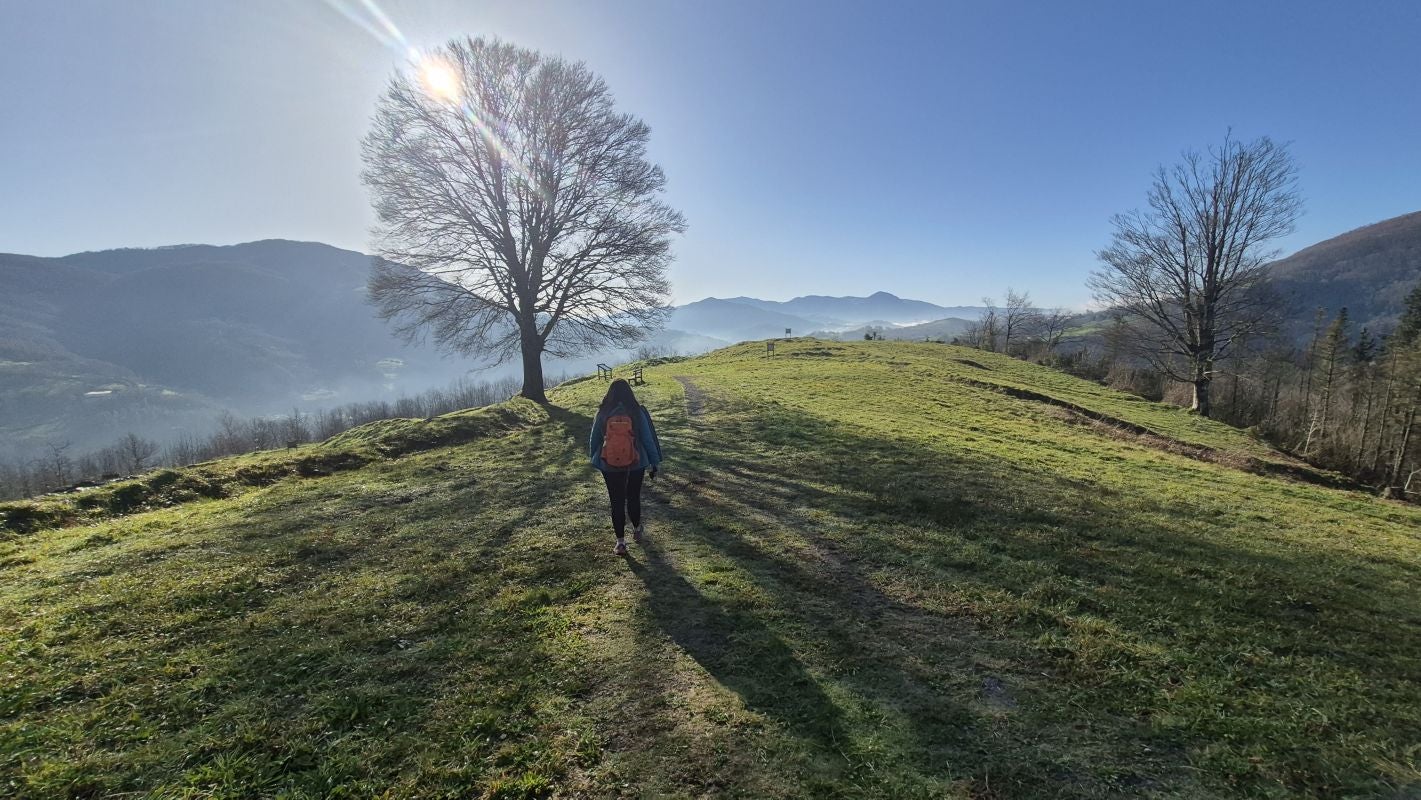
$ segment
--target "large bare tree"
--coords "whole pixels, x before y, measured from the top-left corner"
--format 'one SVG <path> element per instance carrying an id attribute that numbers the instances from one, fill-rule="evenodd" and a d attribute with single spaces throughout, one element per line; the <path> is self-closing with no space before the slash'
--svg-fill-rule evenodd
<path id="1" fill-rule="evenodd" d="M 1275 307 L 1267 285 L 1267 265 L 1277 254 L 1267 244 L 1291 231 L 1301 209 L 1295 167 L 1286 147 L 1264 137 L 1247 144 L 1227 136 L 1221 146 L 1203 153 L 1188 150 L 1176 166 L 1158 169 L 1148 196 L 1148 208 L 1114 217 L 1112 245 L 1096 254 L 1103 265 L 1090 279 L 1098 300 L 1125 313 L 1133 326 L 1136 351 L 1168 377 L 1193 384 L 1193 409 L 1203 417 L 1211 414 L 1210 388 L 1215 366 L 1241 338 L 1267 324 Z"/>
<path id="2" fill-rule="evenodd" d="M 660 199 L 666 181 L 662 170 L 645 157 L 650 128 L 634 116 L 617 112 L 606 84 L 585 66 L 495 41 L 471 38 L 451 41 L 396 75 L 378 104 L 372 127 L 363 142 L 364 178 L 378 216 L 377 251 L 368 290 L 381 315 L 409 339 L 429 337 L 443 349 L 502 361 L 522 357 L 524 397 L 545 401 L 541 355 L 571 356 L 604 346 L 629 347 L 642 340 L 665 315 L 672 236 L 684 230 L 683 217 Z"/>

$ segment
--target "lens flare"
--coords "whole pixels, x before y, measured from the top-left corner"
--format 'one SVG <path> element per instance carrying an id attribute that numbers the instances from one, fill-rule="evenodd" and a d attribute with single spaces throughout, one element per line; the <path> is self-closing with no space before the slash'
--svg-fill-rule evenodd
<path id="1" fill-rule="evenodd" d="M 325 4 L 359 27 L 389 50 L 404 57 L 414 77 L 427 95 L 463 117 L 516 178 L 531 187 L 550 202 L 548 191 L 527 164 L 512 150 L 498 131 L 506 126 L 480 106 L 476 95 L 466 96 L 463 85 L 463 76 L 459 68 L 440 54 L 423 52 L 406 38 L 390 16 L 373 0 L 324 0 Z"/>
<path id="2" fill-rule="evenodd" d="M 359 7 L 346 0 L 324 0 L 328 6 L 365 31 L 384 46 L 396 52 L 400 52 L 408 48 L 409 44 L 400 30 L 383 10 L 378 7 L 373 0 L 357 0 Z"/>
<path id="3" fill-rule="evenodd" d="M 457 103 L 461 100 L 460 80 L 457 71 L 447 63 L 434 58 L 425 57 L 418 66 L 419 78 L 424 89 L 432 98 L 449 103 Z"/>

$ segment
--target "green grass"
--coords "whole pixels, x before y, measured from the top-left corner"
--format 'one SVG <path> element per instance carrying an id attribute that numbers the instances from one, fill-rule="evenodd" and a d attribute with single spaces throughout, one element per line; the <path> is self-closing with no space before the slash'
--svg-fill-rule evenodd
<path id="1" fill-rule="evenodd" d="M 359 468 L 375 460 L 484 439 L 496 433 L 522 429 L 549 420 L 546 410 L 529 401 L 515 400 L 495 406 L 461 411 L 430 419 L 389 419 L 360 426 L 339 434 L 321 445 L 260 452 L 216 460 L 178 469 L 164 469 L 76 493 L 49 495 L 34 501 L 0 503 L 0 532 L 24 533 L 38 529 L 95 522 L 112 517 L 176 505 L 200 499 L 226 498 L 291 477 L 317 477 Z"/>
<path id="2" fill-rule="evenodd" d="M 0 549 L 0 793 L 17 796 L 292 797 L 744 796 L 749 797 L 1407 797 L 1421 791 L 1421 511 L 1257 469 L 1290 461 L 1238 431 L 1007 358 L 935 344 L 782 342 L 773 360 L 752 344 L 649 368 L 641 395 L 654 412 L 670 461 L 646 497 L 653 538 L 628 560 L 613 558 L 601 482 L 583 463 L 589 415 L 604 385 L 586 380 L 560 387 L 546 409 L 522 403 L 434 420 L 381 422 L 314 449 L 255 457 L 285 464 L 267 482 L 238 480 L 242 460 L 200 466 L 221 496 L 143 494 L 146 512 L 56 510 L 49 529 L 10 533 Z M 298 471 L 291 460 L 338 456 L 339 468 Z"/>

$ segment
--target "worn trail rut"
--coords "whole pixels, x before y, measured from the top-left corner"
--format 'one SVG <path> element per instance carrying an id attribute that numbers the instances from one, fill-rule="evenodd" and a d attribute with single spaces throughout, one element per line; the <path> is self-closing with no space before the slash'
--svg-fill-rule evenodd
<path id="1" fill-rule="evenodd" d="M 707 398 L 704 392 L 693 382 L 685 376 L 675 376 L 675 380 L 683 386 L 686 398 L 686 410 L 689 418 L 694 418 L 702 414 Z"/>

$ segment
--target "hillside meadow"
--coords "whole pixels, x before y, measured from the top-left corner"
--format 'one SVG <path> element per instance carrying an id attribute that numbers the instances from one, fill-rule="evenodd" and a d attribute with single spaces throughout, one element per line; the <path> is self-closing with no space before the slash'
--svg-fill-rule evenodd
<path id="1" fill-rule="evenodd" d="M 654 414 L 669 461 L 647 492 L 650 540 L 614 558 L 602 484 L 584 463 L 588 426 L 605 384 L 590 378 L 559 386 L 547 407 L 520 400 L 432 419 L 377 422 L 318 445 L 171 470 L 83 494 L 0 507 L 0 794 L 18 797 L 1090 797 L 1414 797 L 1421 791 L 1421 510 L 1362 494 L 1234 429 L 1002 356 L 937 344 L 781 341 L 772 359 L 755 343 L 649 366 L 639 394 Z"/>

